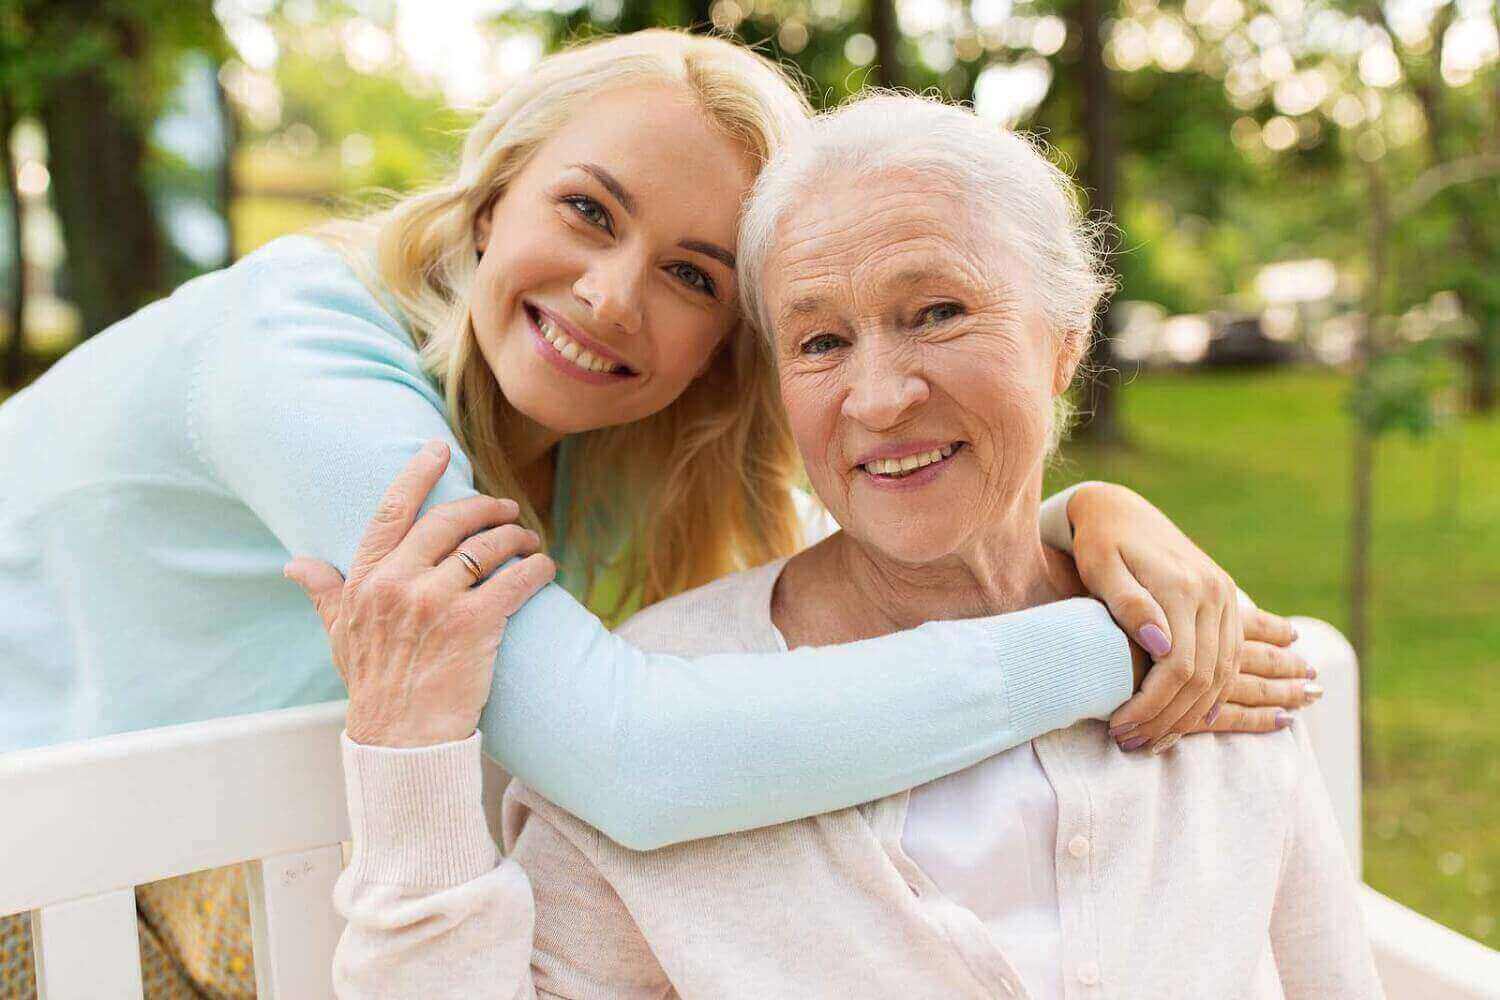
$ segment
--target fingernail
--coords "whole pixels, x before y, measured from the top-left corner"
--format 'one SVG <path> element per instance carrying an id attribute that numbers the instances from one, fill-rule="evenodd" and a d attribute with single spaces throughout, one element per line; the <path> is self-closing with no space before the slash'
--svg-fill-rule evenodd
<path id="1" fill-rule="evenodd" d="M 1127 751 L 1133 751 L 1145 745 L 1147 741 L 1147 737 L 1135 737 L 1120 744 L 1121 749 Z"/>
<path id="2" fill-rule="evenodd" d="M 437 457 L 442 457 L 445 453 L 447 449 L 446 443 L 438 439 L 433 439 L 426 443 L 423 450 L 430 455 Z"/>
<path id="3" fill-rule="evenodd" d="M 1322 685 L 1314 683 L 1306 683 L 1303 688 L 1305 697 L 1310 701 L 1314 701 L 1322 697 L 1324 693 L 1324 689 Z"/>
<path id="4" fill-rule="evenodd" d="M 1180 739 L 1180 734 L 1174 733 L 1170 733 L 1160 738 L 1151 748 L 1150 751 L 1152 755 L 1160 755 L 1175 746 Z"/>
<path id="5" fill-rule="evenodd" d="M 1147 624 L 1138 631 L 1138 640 L 1141 646 L 1154 657 L 1160 658 L 1170 653 L 1171 644 L 1163 630 L 1155 624 Z"/>
<path id="6" fill-rule="evenodd" d="M 1292 719 L 1291 714 L 1285 711 L 1278 711 L 1275 718 L 1275 728 L 1279 730 L 1286 728 L 1291 725 Z"/>
<path id="7" fill-rule="evenodd" d="M 1110 736 L 1116 738 L 1125 735 L 1139 727 L 1139 722 L 1119 725 L 1108 730 Z"/>
<path id="8" fill-rule="evenodd" d="M 1206 715 L 1204 721 L 1205 725 L 1211 726 L 1219 716 L 1222 708 L 1222 704 L 1215 704 Z"/>
<path id="9" fill-rule="evenodd" d="M 1309 679 L 1317 678 L 1318 674 L 1316 667 L 1309 665 L 1306 669 L 1306 677 Z"/>
<path id="10" fill-rule="evenodd" d="M 1295 643 L 1300 638 L 1300 634 L 1294 625 L 1291 628 L 1291 641 Z"/>

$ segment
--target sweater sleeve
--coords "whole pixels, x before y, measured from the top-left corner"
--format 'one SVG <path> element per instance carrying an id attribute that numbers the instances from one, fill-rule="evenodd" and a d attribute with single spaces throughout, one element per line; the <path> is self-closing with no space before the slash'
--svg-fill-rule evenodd
<path id="1" fill-rule="evenodd" d="M 1100 603 L 1080 598 L 998 617 L 938 623 L 864 642 L 777 654 L 726 654 L 693 660 L 638 651 L 617 636 L 555 584 L 535 596 L 508 622 L 482 722 L 485 751 L 534 790 L 626 846 L 640 849 L 783 822 L 872 800 L 962 769 L 1028 739 L 1086 718 L 1105 718 L 1132 693 L 1128 643 Z M 454 456 L 428 505 L 474 494 L 472 470 L 445 421 L 442 400 L 401 330 L 347 271 L 331 273 L 326 253 L 263 272 L 243 322 L 225 323 L 202 348 L 190 388 L 190 434 L 210 475 L 257 516 L 290 553 L 320 557 L 346 572 L 366 525 L 390 481 L 426 439 L 448 441 Z"/>
<path id="2" fill-rule="evenodd" d="M 1328 996 L 1352 1000 L 1379 1000 L 1383 995 L 1357 893 L 1357 880 L 1349 864 L 1332 806 L 1309 741 L 1305 720 L 1295 719 L 1292 729 L 1297 746 L 1297 776 L 1291 806 L 1291 817 L 1271 919 L 1271 943 L 1286 1000 L 1319 1000 Z"/>
<path id="3" fill-rule="evenodd" d="M 347 1000 L 489 996 L 519 1000 L 537 997 L 531 970 L 534 909 L 530 883 L 515 861 L 501 859 L 486 826 L 482 803 L 478 732 L 465 741 L 414 750 L 365 747 L 341 738 L 354 853 L 335 885 L 334 906 L 347 922 L 334 954 L 333 978 L 336 995 Z"/>

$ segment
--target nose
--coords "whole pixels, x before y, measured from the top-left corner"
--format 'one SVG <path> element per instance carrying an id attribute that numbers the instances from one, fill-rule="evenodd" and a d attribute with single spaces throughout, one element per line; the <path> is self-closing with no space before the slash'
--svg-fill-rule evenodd
<path id="1" fill-rule="evenodd" d="M 632 335 L 640 331 L 642 321 L 643 267 L 624 253 L 605 257 L 586 270 L 574 283 L 573 292 L 580 302 L 587 306 L 598 321 L 616 328 L 620 332 Z"/>
<path id="2" fill-rule="evenodd" d="M 898 425 L 910 416 L 913 410 L 929 399 L 930 389 L 927 381 L 913 364 L 908 351 L 898 348 L 870 345 L 857 352 L 851 383 L 842 405 L 842 414 L 874 430 L 887 430 Z"/>

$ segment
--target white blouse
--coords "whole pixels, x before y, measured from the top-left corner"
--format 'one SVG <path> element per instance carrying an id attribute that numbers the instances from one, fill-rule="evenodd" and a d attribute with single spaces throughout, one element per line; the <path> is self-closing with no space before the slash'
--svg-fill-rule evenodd
<path id="1" fill-rule="evenodd" d="M 1058 810 L 1057 797 L 1030 741 L 959 772 L 912 789 L 900 845 L 909 858 L 918 865 L 949 899 L 973 912 L 988 927 L 998 949 L 1008 957 L 1033 1000 L 1063 1000 L 1061 944 L 1062 933 L 1055 864 Z"/>
<path id="2" fill-rule="evenodd" d="M 987 926 L 997 948 L 1008 957 L 1033 1000 L 1063 1000 L 1060 914 L 1055 866 L 1058 808 L 1056 795 L 1031 742 L 1002 752 L 973 766 L 911 790 L 901 842 L 902 850 L 950 900 L 970 910 Z M 779 629 L 770 626 L 782 651 L 789 647 Z"/>

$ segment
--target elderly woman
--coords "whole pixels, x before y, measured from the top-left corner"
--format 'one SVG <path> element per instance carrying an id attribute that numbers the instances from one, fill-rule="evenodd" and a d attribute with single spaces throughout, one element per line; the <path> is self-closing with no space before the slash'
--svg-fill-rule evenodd
<path id="1" fill-rule="evenodd" d="M 1161 755 L 1122 754 L 1101 721 L 1085 721 L 888 799 L 777 826 L 639 853 L 621 847 L 518 782 L 508 789 L 503 823 L 508 859 L 499 861 L 480 810 L 478 740 L 399 752 L 345 745 L 356 854 L 337 891 L 348 925 L 334 973 L 342 993 L 353 996 L 780 997 L 1143 997 L 1360 998 L 1380 995 L 1348 864 L 1301 724 L 1265 737 L 1204 735 Z M 758 181 L 741 230 L 741 267 L 750 310 L 769 339 L 791 423 L 811 482 L 843 529 L 807 551 L 672 598 L 635 616 L 624 633 L 641 647 L 681 654 L 774 651 L 876 637 L 929 621 L 1001 613 L 1082 594 L 1068 557 L 1044 546 L 1037 527 L 1043 465 L 1061 424 L 1057 403 L 1072 380 L 1106 281 L 1066 179 L 1021 137 L 992 130 L 966 111 L 914 98 L 877 96 L 819 119 L 809 140 L 780 155 Z"/>

